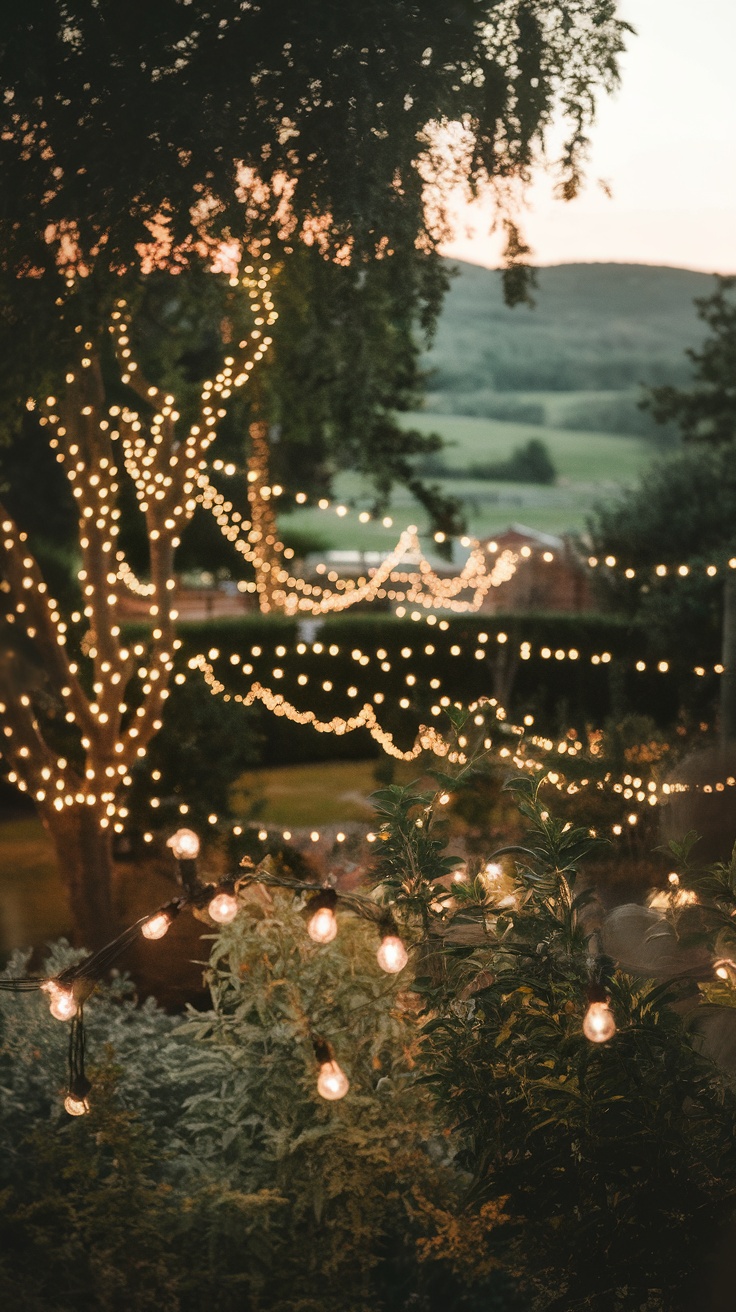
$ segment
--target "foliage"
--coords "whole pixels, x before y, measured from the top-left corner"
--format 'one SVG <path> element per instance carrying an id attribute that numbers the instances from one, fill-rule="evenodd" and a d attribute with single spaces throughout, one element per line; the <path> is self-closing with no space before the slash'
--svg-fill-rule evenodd
<path id="1" fill-rule="evenodd" d="M 214 1010 L 169 1018 L 150 1003 L 138 1008 L 122 983 L 99 992 L 88 1007 L 94 1090 L 89 1117 L 67 1119 L 50 1087 L 49 1073 L 63 1068 L 66 1028 L 51 1018 L 38 996 L 1 994 L 0 1162 L 0 1291 L 17 1312 L 124 1312 L 162 1308 L 175 1312 L 262 1312 L 278 1306 L 288 1312 L 343 1312 L 347 1289 L 352 1310 L 439 1312 L 449 1305 L 472 1312 L 511 1312 L 510 1286 L 493 1259 L 478 1256 L 472 1243 L 503 1224 L 502 1208 L 489 1208 L 466 1229 L 458 1222 L 464 1177 L 455 1167 L 450 1144 L 416 1078 L 417 1027 L 411 995 L 377 968 L 375 927 L 341 915 L 339 937 L 326 949 L 308 940 L 298 898 L 278 893 L 272 898 L 252 895 L 235 923 L 215 940 L 209 971 Z M 352 1084 L 349 1099 L 329 1105 L 317 1096 L 311 1026 L 329 1036 Z M 63 951 L 46 969 L 58 969 L 70 956 Z"/>
<path id="2" fill-rule="evenodd" d="M 732 553 L 734 517 L 736 513 L 736 470 L 728 448 L 716 449 L 689 448 L 666 460 L 657 461 L 644 473 L 638 486 L 628 491 L 612 504 L 599 506 L 588 525 L 593 552 L 615 555 L 622 565 L 652 571 L 657 564 L 691 564 L 692 578 L 647 580 L 647 588 L 631 587 L 621 578 L 606 580 L 601 591 L 623 612 L 637 617 L 664 651 L 677 650 L 693 664 L 705 664 L 701 652 L 719 650 L 723 587 L 722 572 L 712 580 L 704 576 L 706 564 L 724 565 Z"/>
<path id="3" fill-rule="evenodd" d="M 440 456 L 430 454 L 421 460 L 418 467 L 422 473 L 449 478 L 506 481 L 537 484 L 552 484 L 556 480 L 557 472 L 546 444 L 540 438 L 530 438 L 527 443 L 514 449 L 506 460 L 494 462 L 474 462 L 465 467 L 448 467 Z"/>
<path id="4" fill-rule="evenodd" d="M 685 978 L 655 984 L 626 975 L 599 952 L 599 914 L 585 871 L 600 845 L 586 828 L 555 818 L 528 779 L 511 782 L 527 831 L 523 840 L 461 867 L 446 851 L 445 796 L 474 785 L 485 767 L 471 744 L 458 771 L 436 773 L 438 795 L 392 785 L 378 793 L 373 897 L 391 909 L 415 958 L 415 976 L 386 978 L 376 966 L 376 924 L 338 911 L 341 929 L 334 944 L 316 947 L 306 935 L 301 897 L 244 882 L 240 916 L 215 937 L 208 974 L 214 1008 L 176 1021 L 149 1004 L 137 1009 L 120 980 L 90 1004 L 91 1039 L 98 1057 L 90 1117 L 62 1124 L 49 1098 L 48 1070 L 62 1065 L 65 1031 L 32 995 L 0 994 L 0 1222 L 4 1237 L 0 1290 L 19 1312 L 164 1308 L 192 1312 L 206 1303 L 218 1312 L 344 1312 L 346 1288 L 355 1312 L 438 1312 L 445 1308 L 540 1312 L 686 1312 L 695 1287 L 717 1245 L 736 1189 L 735 1096 L 729 1062 L 720 1069 L 708 1054 L 708 1017 L 733 1016 L 736 862 L 703 872 L 691 860 L 692 838 L 669 852 L 684 891 L 699 898 L 702 911 L 687 921 L 674 890 L 654 925 L 727 961 L 726 979 L 715 986 Z M 318 1099 L 312 1040 L 327 1036 L 351 1083 L 350 1097 L 332 1105 Z M 606 996 L 619 1030 L 610 1041 L 592 1045 L 581 1031 L 586 1007 Z M 460 745 L 471 733 L 466 712 L 449 708 Z M 63 948 L 46 970 L 57 970 L 71 958 Z"/>
<path id="5" fill-rule="evenodd" d="M 640 396 L 623 393 L 616 396 L 591 397 L 567 407 L 560 421 L 563 426 L 574 431 L 590 431 L 643 437 L 662 446 L 675 446 L 677 435 L 672 424 L 658 423 L 647 409 Z"/>
<path id="6" fill-rule="evenodd" d="M 696 300 L 699 316 L 712 331 L 700 350 L 687 352 L 694 365 L 693 386 L 687 391 L 670 386 L 651 389 L 647 404 L 657 422 L 678 425 L 689 447 L 667 461 L 656 462 L 642 477 L 639 486 L 627 491 L 615 504 L 598 507 L 589 525 L 594 550 L 615 554 L 620 563 L 651 569 L 658 564 L 690 564 L 691 578 L 668 579 L 628 589 L 620 577 L 606 581 L 602 590 L 621 608 L 638 617 L 661 642 L 703 664 L 695 649 L 716 648 L 723 629 L 723 567 L 732 555 L 734 514 L 736 510 L 736 474 L 733 461 L 734 405 L 731 361 L 736 337 L 736 305 L 733 299 L 734 279 L 719 279 L 713 295 Z M 712 564 L 722 567 L 713 579 L 704 577 L 704 566 Z M 724 704 L 723 729 L 732 732 Z M 730 665 L 729 654 L 722 659 Z"/>
<path id="7" fill-rule="evenodd" d="M 727 1073 L 717 1068 L 688 1031 L 694 984 L 654 984 L 623 975 L 598 954 L 592 894 L 579 875 L 595 844 L 588 831 L 552 817 L 528 780 L 514 782 L 528 829 L 522 845 L 493 856 L 504 868 L 454 885 L 455 911 L 446 901 L 437 947 L 422 981 L 428 1014 L 423 1058 L 438 1102 L 463 1144 L 461 1158 L 475 1178 L 470 1193 L 477 1207 L 503 1202 L 508 1223 L 490 1235 L 486 1248 L 519 1274 L 532 1307 L 547 1312 L 625 1312 L 640 1306 L 670 1312 L 690 1307 L 696 1280 L 701 1279 L 699 1307 L 706 1304 L 704 1265 L 717 1244 L 724 1202 L 733 1196 L 736 1166 L 732 1129 L 736 1098 Z M 608 995 L 619 1031 L 611 1042 L 592 1045 L 580 1028 L 593 985 Z M 724 904 L 717 925 L 725 925 L 734 904 L 733 871 L 685 879 L 704 899 L 716 894 Z M 707 942 L 723 948 L 722 929 L 708 923 Z M 391 829 L 395 841 L 404 830 L 400 823 Z"/>
<path id="8" fill-rule="evenodd" d="M 719 276 L 716 280 L 716 289 L 710 296 L 697 299 L 696 303 L 699 317 L 711 332 L 699 351 L 688 350 L 687 354 L 693 363 L 693 386 L 687 391 L 671 386 L 652 388 L 648 404 L 655 419 L 660 423 L 673 422 L 680 428 L 684 440 L 714 446 L 732 445 L 736 437 L 736 395 L 733 384 L 733 360 L 736 347 L 736 278 Z"/>
<path id="9" fill-rule="evenodd" d="M 432 1236 L 436 1222 L 431 1209 L 445 1210 L 459 1187 L 446 1142 L 436 1135 L 429 1102 L 415 1081 L 417 1031 L 411 1001 L 399 980 L 387 981 L 375 963 L 376 931 L 350 916 L 341 916 L 338 940 L 327 949 L 313 947 L 292 900 L 277 894 L 275 903 L 254 900 L 248 914 L 222 935 L 211 961 L 217 1021 L 206 1019 L 195 1028 L 204 1062 L 218 1062 L 222 1074 L 189 1102 L 187 1120 L 196 1158 L 231 1190 L 250 1198 L 272 1194 L 253 1214 L 249 1264 L 253 1306 L 342 1310 L 347 1287 L 353 1308 L 414 1306 L 440 1308 L 442 1297 L 463 1299 L 444 1252 L 434 1252 L 426 1274 L 419 1273 L 413 1248 L 419 1235 Z M 316 1094 L 312 1033 L 328 1035 L 352 1085 L 348 1099 L 327 1105 Z M 244 1260 L 236 1247 L 224 1256 L 220 1280 L 227 1285 L 230 1262 Z"/>
<path id="10" fill-rule="evenodd" d="M 215 813 L 222 821 L 231 816 L 230 796 L 233 783 L 240 773 L 257 762 L 260 744 L 253 717 L 239 705 L 229 705 L 211 696 L 203 681 L 191 679 L 181 685 L 174 684 L 164 712 L 163 728 L 153 741 L 145 763 L 133 772 L 133 784 L 126 802 L 129 812 L 127 823 L 128 832 L 135 834 L 156 825 L 176 829 L 181 803 L 187 804 L 189 821 L 196 829 L 206 825 L 208 814 Z M 152 798 L 158 799 L 156 809 L 149 809 Z"/>
<path id="11" fill-rule="evenodd" d="M 139 0 L 118 16 L 103 15 L 92 0 L 52 4 L 34 0 L 10 14 L 0 45 L 0 70 L 4 92 L 0 160 L 2 175 L 2 345 L 9 387 L 23 401 L 67 361 L 76 323 L 84 321 L 87 333 L 106 318 L 110 300 L 137 280 L 143 246 L 151 262 L 174 272 L 197 263 L 209 266 L 220 242 L 260 239 L 270 227 L 287 247 L 304 239 L 359 266 L 381 253 L 421 254 L 434 247 L 444 228 L 440 195 L 425 209 L 425 187 L 447 171 L 474 186 L 527 173 L 555 109 L 561 109 L 570 129 L 559 159 L 566 195 L 577 190 L 597 89 L 613 87 L 626 27 L 609 0 L 560 1 L 552 10 L 534 0 L 508 0 L 501 9 L 482 0 L 447 12 L 445 5 L 383 4 L 365 10 L 325 12 L 320 0 L 281 5 L 276 23 L 259 5 L 233 12 L 228 0 L 187 5 L 166 0 L 153 11 Z M 436 145 L 438 129 L 462 121 L 464 131 Z M 77 265 L 86 277 L 61 279 Z M 509 257 L 524 262 L 521 245 Z"/>
<path id="12" fill-rule="evenodd" d="M 306 491 L 318 497 L 329 493 L 334 474 L 348 468 L 362 473 L 375 491 L 374 511 L 384 508 L 393 482 L 403 483 L 428 511 L 433 526 L 451 533 L 459 522 L 455 502 L 432 491 L 415 473 L 413 457 L 439 450 L 441 438 L 397 425 L 394 413 L 415 409 L 420 403 L 424 379 L 420 366 L 420 332 L 428 339 L 448 280 L 441 262 L 396 254 L 363 267 L 331 263 L 314 247 L 296 250 L 286 261 L 276 289 L 279 317 L 274 333 L 274 346 L 265 365 L 262 402 L 271 423 L 271 478 L 289 491 Z"/>

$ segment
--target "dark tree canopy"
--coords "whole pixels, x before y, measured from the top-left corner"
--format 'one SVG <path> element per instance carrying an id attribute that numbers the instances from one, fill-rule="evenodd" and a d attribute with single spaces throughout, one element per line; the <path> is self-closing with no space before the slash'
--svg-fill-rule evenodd
<path id="1" fill-rule="evenodd" d="M 736 469 L 731 450 L 686 449 L 669 458 L 656 461 L 643 475 L 638 486 L 625 493 L 618 502 L 600 507 L 589 526 L 593 549 L 601 557 L 611 553 L 622 566 L 634 566 L 642 579 L 651 569 L 652 577 L 643 587 L 625 580 L 619 572 L 600 582 L 604 594 L 616 608 L 640 616 L 656 646 L 676 654 L 681 661 L 696 664 L 720 659 L 724 567 L 736 551 Z M 688 562 L 692 568 L 691 576 L 657 579 L 652 572 L 658 563 L 673 566 Z M 714 563 L 720 568 L 713 579 L 705 577 L 705 566 Z"/>
<path id="2" fill-rule="evenodd" d="M 472 187 L 526 175 L 554 109 L 566 115 L 570 130 L 558 164 L 565 195 L 576 189 L 597 89 L 614 85 L 624 31 L 612 0 L 469 0 L 454 4 L 381 0 L 355 5 L 328 4 L 323 0 L 284 0 L 278 6 L 222 0 L 131 0 L 123 6 L 104 0 L 14 0 L 0 37 L 0 80 L 4 89 L 0 143 L 1 342 L 9 350 L 18 390 L 27 394 L 54 344 L 64 353 L 63 311 L 71 299 L 85 325 L 140 268 L 141 244 L 159 235 L 161 264 L 170 270 L 210 256 L 218 241 L 262 236 L 266 226 L 285 247 L 306 236 L 328 256 L 341 252 L 358 265 L 379 253 L 432 251 L 442 230 L 441 208 L 423 206 L 424 182 L 441 173 L 464 177 Z M 62 279 L 57 272 L 64 263 L 87 277 Z"/>
<path id="3" fill-rule="evenodd" d="M 675 422 L 688 445 L 669 458 L 657 461 L 644 472 L 638 486 L 625 492 L 617 502 L 599 507 L 589 525 L 593 550 L 599 555 L 614 554 L 620 564 L 645 570 L 658 564 L 694 566 L 691 578 L 666 578 L 639 589 L 615 574 L 602 586 L 617 606 L 641 614 L 652 632 L 665 639 L 673 650 L 693 652 L 700 659 L 717 648 L 721 619 L 724 566 L 736 553 L 736 466 L 733 455 L 736 432 L 736 386 L 733 379 L 736 354 L 736 278 L 719 277 L 712 295 L 695 300 L 700 317 L 710 331 L 700 349 L 686 352 L 694 366 L 692 388 L 659 387 L 650 389 L 646 405 L 660 423 Z M 703 568 L 711 563 L 721 568 L 713 579 L 704 577 Z"/>
<path id="4" fill-rule="evenodd" d="M 684 440 L 719 446 L 734 444 L 736 435 L 736 278 L 718 276 L 716 290 L 709 296 L 695 300 L 699 316 L 711 332 L 699 351 L 689 350 L 687 354 L 693 363 L 693 386 L 688 390 L 667 386 L 652 389 L 646 405 L 659 423 L 674 422 L 680 429 Z"/>

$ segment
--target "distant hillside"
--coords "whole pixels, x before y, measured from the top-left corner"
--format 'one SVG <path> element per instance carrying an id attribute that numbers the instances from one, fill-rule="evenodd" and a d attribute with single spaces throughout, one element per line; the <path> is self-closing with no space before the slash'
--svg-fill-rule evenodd
<path id="1" fill-rule="evenodd" d="M 445 302 L 433 347 L 426 354 L 429 410 L 609 431 L 646 433 L 652 425 L 636 408 L 640 385 L 687 381 L 690 372 L 684 349 L 702 341 L 703 327 L 696 315 L 692 299 L 709 294 L 715 282 L 710 275 L 668 267 L 616 264 L 569 264 L 540 269 L 533 307 L 504 305 L 500 273 L 464 263 L 451 262 L 457 271 Z"/>

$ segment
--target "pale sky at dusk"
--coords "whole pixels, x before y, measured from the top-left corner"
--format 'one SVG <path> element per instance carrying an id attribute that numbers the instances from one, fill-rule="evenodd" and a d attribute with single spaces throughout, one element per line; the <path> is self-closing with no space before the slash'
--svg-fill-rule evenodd
<path id="1" fill-rule="evenodd" d="M 580 261 L 614 261 L 673 265 L 724 273 L 736 272 L 736 4 L 733 0 L 623 0 L 619 12 L 638 29 L 623 58 L 620 91 L 599 101 L 598 120 L 591 132 L 593 147 L 587 186 L 579 200 L 566 204 L 553 198 L 551 178 L 542 176 L 534 184 L 523 225 L 538 264 Z M 501 238 L 488 235 L 490 210 L 462 210 L 455 240 L 445 253 L 479 264 L 495 266 L 500 262 Z M 614 197 L 608 200 L 596 181 L 601 178 L 611 185 Z"/>

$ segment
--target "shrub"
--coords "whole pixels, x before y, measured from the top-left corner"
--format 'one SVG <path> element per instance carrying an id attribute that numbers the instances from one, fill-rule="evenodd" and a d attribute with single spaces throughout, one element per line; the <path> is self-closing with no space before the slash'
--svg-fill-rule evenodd
<path id="1" fill-rule="evenodd" d="M 214 1010 L 170 1018 L 150 1003 L 137 1008 L 129 987 L 119 980 L 90 1003 L 91 1115 L 72 1120 L 61 1110 L 60 1088 L 67 1034 L 37 995 L 0 994 L 2 1045 L 0 1086 L 0 1298 L 19 1312 L 199 1312 L 206 1306 L 218 1312 L 376 1312 L 511 1309 L 508 1281 L 457 1232 L 463 1175 L 454 1164 L 452 1147 L 416 1077 L 417 1031 L 415 1008 L 403 982 L 383 975 L 376 964 L 376 928 L 342 915 L 338 940 L 325 949 L 312 944 L 293 896 L 277 893 L 273 899 L 255 894 L 243 914 L 215 940 L 209 971 Z M 310 1027 L 329 1037 L 352 1084 L 349 1099 L 328 1105 L 318 1096 Z M 501 1219 L 490 1208 L 467 1231 L 477 1241 Z M 59 969 L 71 956 L 63 950 L 46 969 Z"/>

